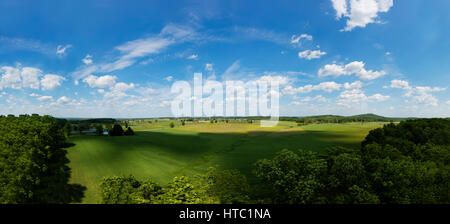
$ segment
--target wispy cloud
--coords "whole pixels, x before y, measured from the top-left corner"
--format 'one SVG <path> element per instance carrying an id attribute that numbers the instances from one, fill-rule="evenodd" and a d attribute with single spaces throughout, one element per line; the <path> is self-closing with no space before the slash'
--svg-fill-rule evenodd
<path id="1" fill-rule="evenodd" d="M 25 50 L 28 51 L 36 52 L 49 55 L 54 53 L 54 45 L 44 43 L 38 40 L 29 39 L 25 38 L 9 37 L 0 35 L 0 50 L 5 51 Z"/>
<path id="2" fill-rule="evenodd" d="M 162 29 L 160 33 L 149 37 L 129 41 L 114 48 L 120 54 L 111 62 L 101 63 L 97 65 L 83 62 L 87 65 L 79 67 L 76 71 L 71 73 L 74 79 L 78 80 L 96 73 L 107 73 L 123 69 L 133 65 L 140 59 L 151 55 L 160 53 L 167 49 L 170 45 L 179 44 L 188 41 L 192 41 L 200 37 L 192 27 L 172 24 L 168 24 Z"/>
<path id="3" fill-rule="evenodd" d="M 56 54 L 60 57 L 66 55 L 66 51 L 73 46 L 69 44 L 64 46 L 62 45 L 58 45 L 56 50 Z"/>

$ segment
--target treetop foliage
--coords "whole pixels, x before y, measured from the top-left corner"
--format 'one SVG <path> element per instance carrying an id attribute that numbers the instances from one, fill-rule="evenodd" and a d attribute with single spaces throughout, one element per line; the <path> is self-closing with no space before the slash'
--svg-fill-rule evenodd
<path id="1" fill-rule="evenodd" d="M 80 185 L 73 184 L 69 184 L 70 174 L 70 169 L 67 165 L 69 161 L 66 156 L 67 151 L 62 148 L 66 146 L 66 136 L 59 120 L 49 116 L 28 115 L 24 115 L 19 117 L 10 116 L 6 117 L 0 117 L 0 203 L 68 203 L 81 201 L 85 188 Z"/>

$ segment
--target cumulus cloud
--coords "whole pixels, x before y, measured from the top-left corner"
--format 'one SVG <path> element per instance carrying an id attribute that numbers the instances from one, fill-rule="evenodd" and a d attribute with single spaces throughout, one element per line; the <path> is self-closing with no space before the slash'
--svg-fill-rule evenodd
<path id="1" fill-rule="evenodd" d="M 57 87 L 61 85 L 64 80 L 67 80 L 63 77 L 58 75 L 50 74 L 46 74 L 41 81 L 42 90 L 52 90 Z"/>
<path id="2" fill-rule="evenodd" d="M 42 71 L 39 69 L 31 67 L 24 67 L 22 70 L 21 74 L 22 78 L 22 83 L 23 87 L 26 87 L 34 89 L 39 89 L 40 83 L 39 79 L 42 75 Z"/>
<path id="3" fill-rule="evenodd" d="M 53 100 L 53 97 L 51 96 L 43 96 L 36 98 L 40 101 L 49 101 Z"/>
<path id="4" fill-rule="evenodd" d="M 68 97 L 64 96 L 60 97 L 57 101 L 58 104 L 68 103 L 70 100 Z"/>
<path id="5" fill-rule="evenodd" d="M 43 71 L 37 68 L 31 67 L 24 67 L 22 68 L 18 67 L 4 66 L 0 68 L 0 74 L 3 72 L 0 79 L 0 89 L 6 88 L 19 89 L 25 88 L 38 89 L 42 86 L 42 90 L 51 90 L 60 85 L 61 82 L 66 79 L 61 76 L 51 74 L 43 75 Z M 42 76 L 44 77 L 41 79 Z"/>
<path id="6" fill-rule="evenodd" d="M 352 83 L 347 83 L 349 82 L 344 83 L 344 88 L 347 89 L 358 89 L 362 88 L 363 84 L 361 81 L 358 80 Z"/>
<path id="7" fill-rule="evenodd" d="M 390 87 L 393 88 L 403 89 L 405 93 L 404 92 L 404 97 L 410 98 L 414 100 L 415 102 L 422 103 L 427 105 L 436 106 L 438 105 L 438 99 L 430 93 L 433 92 L 445 91 L 447 89 L 445 88 L 438 87 L 420 86 L 411 86 L 407 81 L 401 80 L 391 80 L 391 84 Z"/>
<path id="8" fill-rule="evenodd" d="M 131 89 L 135 87 L 136 86 L 132 83 L 128 84 L 123 82 L 118 82 L 120 83 L 116 83 L 111 89 L 113 91 L 123 92 Z"/>
<path id="9" fill-rule="evenodd" d="M 22 84 L 21 73 L 20 69 L 8 66 L 4 66 L 0 68 L 3 73 L 2 77 L 1 75 L 0 86 L 0 90 L 4 88 L 7 88 L 18 89 L 22 88 Z"/>
<path id="10" fill-rule="evenodd" d="M 390 98 L 390 96 L 378 94 L 374 94 L 374 95 L 368 97 L 368 100 L 379 102 L 385 101 L 386 100 Z"/>
<path id="11" fill-rule="evenodd" d="M 410 88 L 408 82 L 403 80 L 391 80 L 391 84 L 390 87 L 393 88 L 397 88 L 406 89 Z"/>
<path id="12" fill-rule="evenodd" d="M 330 76 L 336 77 L 344 75 L 355 75 L 359 78 L 365 80 L 372 80 L 380 77 L 385 75 L 387 73 L 383 70 L 379 71 L 367 70 L 365 68 L 365 64 L 361 61 L 355 61 L 346 65 L 328 64 L 324 66 L 325 67 L 319 69 L 318 74 L 319 77 L 323 77 Z"/>
<path id="13" fill-rule="evenodd" d="M 115 76 L 107 75 L 98 77 L 96 76 L 91 75 L 82 80 L 86 83 L 92 88 L 105 88 L 114 86 L 114 85 L 116 82 L 117 77 Z"/>
<path id="14" fill-rule="evenodd" d="M 377 18 L 379 13 L 384 13 L 388 12 L 393 5 L 393 0 L 331 0 L 333 7 L 336 12 L 336 18 L 340 19 L 344 17 L 347 18 L 346 26 L 342 31 L 350 31 L 357 27 L 364 27 L 368 24 L 373 23 L 381 23 Z"/>
<path id="15" fill-rule="evenodd" d="M 306 51 L 299 52 L 298 55 L 299 58 L 304 58 L 308 60 L 315 59 L 317 59 L 326 54 L 327 53 L 319 50 L 312 50 L 314 51 L 308 50 L 304 50 Z"/>
<path id="16" fill-rule="evenodd" d="M 93 56 L 88 54 L 82 59 L 82 62 L 86 65 L 92 64 L 93 62 L 93 58 L 92 60 Z"/>
<path id="17" fill-rule="evenodd" d="M 369 101 L 374 102 L 380 102 L 385 101 L 390 98 L 390 96 L 379 94 L 375 94 L 370 96 L 366 96 L 366 94 L 360 89 L 353 89 L 349 90 L 346 90 L 340 93 L 337 102 L 338 105 L 348 107 L 352 107 L 363 102 Z"/>

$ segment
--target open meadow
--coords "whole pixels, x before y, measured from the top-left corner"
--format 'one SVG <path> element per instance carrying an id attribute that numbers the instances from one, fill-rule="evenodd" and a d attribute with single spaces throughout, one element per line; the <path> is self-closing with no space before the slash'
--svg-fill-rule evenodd
<path id="1" fill-rule="evenodd" d="M 69 141 L 75 145 L 67 149 L 72 171 L 71 183 L 78 183 L 88 187 L 82 203 L 96 203 L 100 202 L 99 184 L 102 178 L 107 176 L 131 174 L 138 178 L 146 178 L 150 177 L 157 182 L 164 184 L 177 175 L 192 175 L 205 172 L 209 166 L 216 166 L 220 169 L 237 169 L 247 176 L 250 182 L 255 181 L 252 171 L 257 160 L 265 158 L 271 158 L 279 151 L 283 149 L 297 150 L 302 149 L 320 152 L 328 148 L 337 147 L 357 148 L 371 129 L 381 127 L 386 123 L 378 122 L 334 124 L 314 124 L 299 126 L 294 122 L 282 121 L 276 127 L 266 128 L 259 127 L 259 123 L 227 123 L 223 122 L 215 123 L 204 122 L 196 123 L 190 122 L 183 126 L 177 121 L 174 128 L 169 127 L 169 120 L 161 120 L 157 123 L 147 124 L 137 124 L 131 127 L 137 132 L 134 136 L 126 136 L 118 137 L 87 135 L 72 135 Z"/>

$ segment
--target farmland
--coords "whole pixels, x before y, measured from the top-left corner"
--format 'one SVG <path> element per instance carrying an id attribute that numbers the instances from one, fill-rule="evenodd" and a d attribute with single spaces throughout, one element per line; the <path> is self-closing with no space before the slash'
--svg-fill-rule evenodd
<path id="1" fill-rule="evenodd" d="M 298 126 L 295 122 L 285 121 L 280 122 L 276 127 L 266 128 L 259 127 L 259 123 L 227 123 L 223 122 L 213 123 L 206 122 L 194 123 L 190 122 L 183 126 L 176 120 L 174 128 L 168 127 L 169 120 L 159 120 L 158 122 L 146 123 L 138 123 L 131 127 L 137 132 L 134 136 L 115 137 L 88 135 L 72 135 L 69 140 L 74 145 L 67 149 L 73 176 L 70 182 L 85 185 L 87 189 L 83 203 L 96 203 L 100 202 L 99 184 L 103 177 L 108 176 L 132 174 L 136 177 L 142 179 L 151 177 L 154 181 L 164 184 L 179 175 L 192 175 L 204 172 L 209 166 L 217 166 L 221 169 L 237 169 L 247 176 L 250 183 L 256 179 L 252 173 L 256 160 L 267 158 L 271 158 L 282 149 L 296 150 L 301 149 L 319 152 L 329 148 L 338 147 L 357 148 L 370 130 L 380 127 L 386 123 L 378 122 L 330 124 L 313 124 Z"/>

